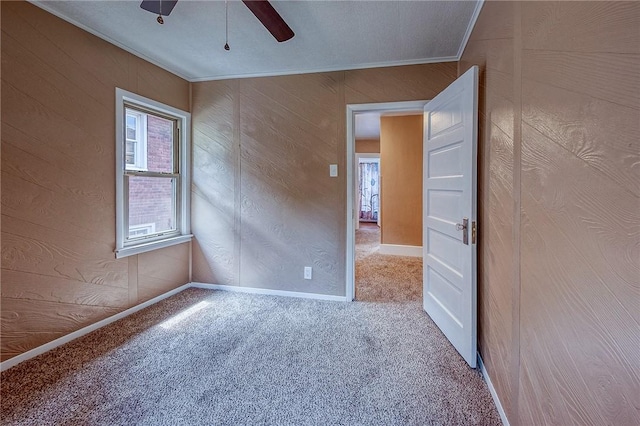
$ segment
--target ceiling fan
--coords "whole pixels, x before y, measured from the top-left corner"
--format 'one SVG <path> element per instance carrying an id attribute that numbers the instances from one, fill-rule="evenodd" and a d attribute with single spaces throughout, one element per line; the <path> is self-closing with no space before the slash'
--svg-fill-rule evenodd
<path id="1" fill-rule="evenodd" d="M 287 41 L 293 37 L 294 33 L 277 11 L 274 8 L 268 0 L 241 0 L 247 7 L 273 36 L 279 42 Z M 157 21 L 161 24 L 164 22 L 163 17 L 170 15 L 178 0 L 143 0 L 140 6 L 143 9 L 158 15 Z"/>

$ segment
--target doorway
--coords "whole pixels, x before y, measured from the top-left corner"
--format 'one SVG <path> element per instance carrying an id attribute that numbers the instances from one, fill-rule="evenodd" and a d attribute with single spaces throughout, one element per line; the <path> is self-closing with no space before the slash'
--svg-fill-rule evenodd
<path id="1" fill-rule="evenodd" d="M 423 289 L 423 308 L 471 367 L 475 369 L 477 358 L 477 252 L 476 247 L 477 225 L 477 145 L 478 123 L 478 66 L 473 66 L 430 101 L 398 103 L 347 105 L 347 197 L 346 296 L 349 301 L 355 299 L 354 224 L 357 219 L 354 208 L 354 130 L 355 118 L 358 111 L 416 109 L 422 106 L 423 144 L 422 160 L 423 168 L 423 244 L 420 248 L 424 260 Z M 382 205 L 387 204 L 383 197 Z"/>
<path id="2" fill-rule="evenodd" d="M 357 104 L 347 105 L 347 220 L 346 275 L 346 295 L 348 300 L 355 300 L 356 280 L 355 233 L 360 221 L 360 202 L 358 198 L 359 193 L 358 189 L 359 159 L 356 155 L 356 117 L 360 114 L 373 113 L 380 114 L 384 113 L 400 115 L 414 113 L 418 111 L 422 112 L 427 101 L 407 101 L 401 102 L 366 104 Z M 381 217 L 381 211 L 379 208 L 377 220 Z M 378 207 L 381 204 L 379 200 Z"/>

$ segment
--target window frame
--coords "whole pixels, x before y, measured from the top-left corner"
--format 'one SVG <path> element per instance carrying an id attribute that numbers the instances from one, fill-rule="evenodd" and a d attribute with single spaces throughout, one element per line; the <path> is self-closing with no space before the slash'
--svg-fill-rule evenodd
<path id="1" fill-rule="evenodd" d="M 191 241 L 193 236 L 190 232 L 190 142 L 191 114 L 187 112 L 116 87 L 116 115 L 115 119 L 116 135 L 116 239 L 115 255 L 117 259 Z M 127 107 L 175 120 L 177 129 L 174 139 L 174 173 L 169 173 L 166 177 L 175 176 L 174 197 L 176 221 L 176 230 L 149 237 L 143 237 L 132 239 L 128 239 L 128 176 L 145 176 L 148 172 L 141 170 L 126 169 L 126 111 Z"/>
<path id="2" fill-rule="evenodd" d="M 155 223 L 147 223 L 145 224 L 130 226 L 129 227 L 129 233 L 130 233 L 132 229 L 136 231 L 143 230 L 148 230 L 151 232 L 142 234 L 140 235 L 148 235 L 155 234 Z"/>

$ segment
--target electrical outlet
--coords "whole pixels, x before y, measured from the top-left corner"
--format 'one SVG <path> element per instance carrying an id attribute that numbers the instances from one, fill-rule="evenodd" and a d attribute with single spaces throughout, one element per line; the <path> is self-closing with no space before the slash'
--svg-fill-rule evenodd
<path id="1" fill-rule="evenodd" d="M 306 266 L 308 267 L 304 267 L 304 279 L 309 280 L 313 279 L 312 278 L 312 267 L 310 267 Z"/>

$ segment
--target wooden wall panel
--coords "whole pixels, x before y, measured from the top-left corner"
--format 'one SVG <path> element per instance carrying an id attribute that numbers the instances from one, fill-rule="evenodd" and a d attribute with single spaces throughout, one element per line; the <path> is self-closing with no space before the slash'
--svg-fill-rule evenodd
<path id="1" fill-rule="evenodd" d="M 32 155 L 46 160 L 57 168 L 63 168 L 68 173 L 81 176 L 93 175 L 101 179 L 114 178 L 114 167 L 107 168 L 105 161 L 96 154 L 97 149 L 94 143 L 85 143 L 80 146 L 74 146 L 74 140 L 92 141 L 93 137 L 69 122 L 58 116 L 55 111 L 51 111 L 35 100 L 24 95 L 15 87 L 5 83 L 2 92 L 2 101 L 4 105 L 11 105 L 11 108 L 4 109 L 2 115 L 3 130 L 2 134 L 3 140 L 18 146 Z M 50 137 L 56 134 L 62 134 L 68 136 L 64 138 Z M 38 122 L 39 126 L 33 126 L 34 121 Z"/>
<path id="2" fill-rule="evenodd" d="M 422 246 L 422 174 L 423 160 L 422 156 L 423 146 L 423 115 L 407 115 L 405 116 L 380 116 L 380 134 L 381 226 L 381 243 L 386 244 L 415 246 Z"/>
<path id="3" fill-rule="evenodd" d="M 3 36 L 20 43 L 24 50 L 23 60 L 35 60 L 39 62 L 33 69 L 45 69 L 67 79 L 93 99 L 105 106 L 109 106 L 106 97 L 114 86 L 128 80 L 130 54 L 76 27 L 52 18 L 49 14 L 41 10 L 35 10 L 13 1 L 12 4 L 3 8 L 3 14 L 11 19 L 4 18 L 2 24 Z"/>
<path id="4" fill-rule="evenodd" d="M 115 260 L 115 87 L 120 87 L 183 109 L 189 110 L 189 83 L 134 56 L 26 2 L 1 2 L 2 56 L 1 85 L 2 97 L 1 161 L 2 189 L 2 291 L 0 305 L 2 313 L 1 358 L 5 360 L 77 329 L 95 322 L 188 281 L 188 244 L 143 255 L 139 266 L 137 257 Z"/>
<path id="5" fill-rule="evenodd" d="M 2 269 L 7 270 L 35 273 L 56 278 L 61 278 L 127 288 L 127 259 L 115 259 L 113 252 L 113 246 L 107 243 L 95 243 L 81 237 L 76 237 L 61 231 L 52 230 L 40 224 L 9 216 L 2 213 Z M 7 179 L 2 179 L 3 184 L 9 183 Z"/>
<path id="6" fill-rule="evenodd" d="M 2 305 L 1 322 L 2 326 L 0 331 L 3 336 L 2 349 L 2 361 L 3 361 L 49 341 L 44 339 L 55 339 L 89 324 L 118 313 L 121 309 L 98 306 L 75 304 L 58 303 L 38 300 L 25 299 L 2 298 Z"/>
<path id="7" fill-rule="evenodd" d="M 190 111 L 189 82 L 180 78 L 169 72 L 133 55 L 129 55 L 129 80 L 135 79 L 135 92 L 151 98 L 158 101 L 175 107 L 185 111 Z"/>
<path id="8" fill-rule="evenodd" d="M 640 122 L 637 109 L 621 105 L 617 103 L 594 98 L 584 94 L 533 81 L 524 80 L 522 90 L 527 102 L 523 107 L 523 121 L 540 132 L 549 136 L 566 150 L 581 159 L 587 164 L 633 194 L 640 195 L 640 166 L 640 153 L 636 144 L 640 130 Z M 578 127 L 575 123 L 582 123 Z"/>
<path id="9" fill-rule="evenodd" d="M 636 108 L 640 97 L 640 85 L 637 78 L 640 68 L 640 54 L 620 54 L 604 52 L 585 53 L 581 52 L 564 52 L 541 50 L 524 50 L 522 56 L 523 78 L 529 80 L 548 84 L 553 81 L 553 86 L 584 94 L 596 99 L 600 99 L 632 108 Z M 613 74 L 617 78 L 610 78 Z"/>
<path id="10" fill-rule="evenodd" d="M 0 361 L 5 361 L 43 344 L 43 342 L 49 342 L 64 336 L 67 333 L 61 332 L 37 332 L 33 333 L 29 332 L 12 332 L 0 330 L 4 341 Z M 1 316 L 0 321 L 2 321 Z"/>
<path id="11" fill-rule="evenodd" d="M 57 231 L 69 232 L 76 236 L 90 239 L 94 241 L 104 241 L 115 234 L 115 224 L 112 218 L 115 207 L 113 199 L 107 199 L 109 193 L 92 181 L 79 179 L 77 175 L 61 170 L 38 157 L 26 153 L 6 139 L 3 143 L 3 166 L 2 171 L 5 188 L 2 194 L 2 199 L 5 215 L 18 217 L 28 222 L 37 223 Z M 59 175 L 57 180 L 50 180 L 51 175 Z M 85 220 L 89 217 L 93 218 L 90 223 Z M 102 226 L 95 226 L 96 223 L 105 224 Z M 89 199 L 93 203 L 85 203 Z"/>
<path id="12" fill-rule="evenodd" d="M 15 299 L 30 300 L 40 300 L 71 304 L 121 308 L 129 306 L 129 296 L 127 288 L 105 284 L 82 281 L 65 277 L 53 277 L 32 272 L 15 271 L 6 269 L 2 271 L 2 292 L 4 297 Z"/>
<path id="13" fill-rule="evenodd" d="M 194 83 L 192 89 L 194 104 L 194 175 L 192 220 L 196 237 L 193 260 L 194 281 L 335 295 L 345 295 L 346 190 L 346 104 L 431 99 L 455 79 L 456 63 L 447 63 L 277 77 Z M 314 279 L 306 282 L 302 275 L 304 266 L 313 266 Z M 333 163 L 339 165 L 339 177 L 330 179 L 328 166 Z M 232 253 L 240 253 L 239 262 Z"/>
<path id="14" fill-rule="evenodd" d="M 450 63 L 442 63 L 419 65 L 353 70 L 345 72 L 345 104 L 351 104 L 400 101 L 411 100 L 430 100 L 448 86 L 452 81 L 452 73 L 456 73 L 457 65 L 454 61 Z"/>
<path id="15" fill-rule="evenodd" d="M 504 404 L 507 410 L 511 410 L 512 398 L 512 387 L 510 374 L 512 362 L 510 357 L 513 340 L 512 326 L 514 319 L 510 284 L 512 280 L 514 262 L 513 223 L 512 213 L 513 205 L 513 177 L 512 173 L 513 155 L 513 139 L 493 123 L 488 123 L 487 141 L 488 153 L 486 160 L 486 192 L 481 193 L 483 198 L 479 237 L 482 267 L 478 289 L 481 308 L 479 329 L 481 352 L 487 368 L 492 374 L 493 385 L 505 393 Z"/>
<path id="16" fill-rule="evenodd" d="M 193 271 L 194 281 L 227 285 L 237 285 L 239 278 L 239 221 L 237 189 L 239 182 L 239 142 L 236 135 L 237 111 L 239 103 L 238 86 L 237 82 L 225 82 L 221 81 L 206 85 L 194 85 L 192 93 L 193 111 L 192 119 L 193 131 L 192 212 L 191 222 L 195 240 L 193 244 Z"/>
<path id="17" fill-rule="evenodd" d="M 469 40 L 470 42 L 463 53 L 463 58 L 467 53 L 467 49 L 478 42 L 484 40 L 512 39 L 514 30 L 514 2 L 509 2 L 489 1 L 484 4 L 480 14 L 478 17 Z"/>
<path id="18" fill-rule="evenodd" d="M 460 75 L 473 65 L 480 66 L 478 153 L 478 216 L 479 222 L 478 245 L 478 283 L 479 351 L 508 417 L 513 418 L 515 399 L 512 375 L 516 367 L 512 355 L 512 347 L 518 344 L 516 335 L 513 331 L 513 323 L 519 321 L 513 312 L 512 290 L 515 259 L 513 206 L 515 202 L 513 173 L 514 153 L 514 83 L 513 8 L 510 3 L 496 2 L 486 2 L 459 64 Z"/>
<path id="19" fill-rule="evenodd" d="M 640 54 L 638 21 L 640 17 L 640 10 L 634 1 L 581 1 L 572 3 L 557 1 L 543 4 L 535 4 L 535 2 L 524 2 L 522 8 L 522 15 L 527 18 L 522 20 L 523 48 L 529 50 L 549 50 L 552 46 L 556 51 L 571 52 L 599 52 Z"/>
<path id="20" fill-rule="evenodd" d="M 4 361 L 49 341 L 63 336 L 91 323 L 116 314 L 123 309 L 89 305 L 60 303 L 29 299 L 16 299 L 2 297 L 1 331 L 3 337 L 1 361 Z"/>
<path id="21" fill-rule="evenodd" d="M 261 288 L 276 288 L 285 284 L 288 290 L 339 295 L 339 269 L 334 261 L 338 256 L 338 239 L 335 206 L 339 203 L 338 180 L 329 176 L 328 165 L 336 162 L 339 73 L 240 81 L 241 100 L 240 109 L 242 221 L 241 244 L 242 285 Z M 314 279 L 310 282 L 303 279 L 303 266 L 313 266 Z"/>
<path id="22" fill-rule="evenodd" d="M 564 154 L 564 149 L 525 124 L 523 128 L 523 198 L 522 209 L 527 215 L 528 226 L 523 229 L 521 314 L 522 318 L 521 350 L 526 364 L 521 365 L 522 373 L 550 383 L 542 393 L 552 400 L 559 423 L 584 423 L 586 419 L 595 419 L 597 423 L 607 423 L 606 419 L 617 419 L 617 424 L 630 424 L 637 414 L 632 401 L 618 404 L 608 400 L 609 395 L 634 395 L 640 384 L 637 349 L 640 345 L 640 333 L 628 324 L 640 324 L 640 286 L 636 278 L 640 275 L 638 234 L 628 230 L 640 230 L 640 211 L 637 198 L 627 195 L 625 190 L 587 167 L 577 157 Z M 539 404 L 528 395 L 524 394 L 520 405 L 522 421 L 537 423 L 544 420 L 548 413 L 536 413 L 531 406 Z M 575 387 L 575 383 L 599 383 L 566 398 L 561 398 L 563 389 Z"/>
<path id="23" fill-rule="evenodd" d="M 630 425 L 640 423 L 640 261 L 640 138 L 640 3 L 629 2 L 486 2 L 458 68 L 460 74 L 473 64 L 481 65 L 479 215 L 482 219 L 479 252 L 480 351 L 511 425 L 548 424 L 611 424 Z M 516 322 L 510 337 L 508 321 Z"/>
<path id="24" fill-rule="evenodd" d="M 137 256 L 137 283 L 138 303 L 160 295 L 175 288 L 180 284 L 184 284 L 188 281 L 189 273 L 189 262 L 184 260 L 189 258 L 189 244 L 181 244 L 151 252 L 143 253 Z"/>
<path id="25" fill-rule="evenodd" d="M 11 333 L 21 332 L 26 333 L 56 333 L 60 332 L 66 334 L 71 332 L 86 324 L 96 316 L 99 320 L 115 314 L 120 310 L 113 308 L 99 307 L 87 305 L 67 304 L 42 301 L 15 299 L 8 299 L 3 302 L 2 323 L 2 330 Z"/>

